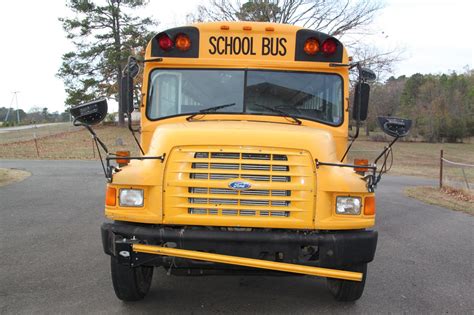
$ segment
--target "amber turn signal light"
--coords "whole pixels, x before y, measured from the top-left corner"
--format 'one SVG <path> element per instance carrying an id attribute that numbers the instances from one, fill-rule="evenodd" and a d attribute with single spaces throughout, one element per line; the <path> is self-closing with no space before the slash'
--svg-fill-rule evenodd
<path id="1" fill-rule="evenodd" d="M 364 204 L 364 215 L 375 215 L 376 211 L 376 204 L 375 197 L 373 196 L 368 196 L 370 197 L 365 197 Z"/>
<path id="2" fill-rule="evenodd" d="M 363 166 L 368 166 L 368 159 L 354 159 L 354 165 Z M 366 172 L 370 169 L 361 167 L 359 168 L 355 168 L 353 169 L 357 172 Z"/>
<path id="3" fill-rule="evenodd" d="M 314 38 L 310 38 L 308 39 L 307 39 L 304 45 L 304 49 L 305 53 L 309 55 L 313 55 L 317 53 L 320 49 L 318 40 Z"/>
<path id="4" fill-rule="evenodd" d="M 116 154 L 117 160 L 116 160 L 120 167 L 121 166 L 127 165 L 131 162 L 130 161 L 129 159 L 121 159 L 118 157 L 130 157 L 130 151 L 116 151 Z"/>
<path id="5" fill-rule="evenodd" d="M 116 188 L 111 187 L 107 187 L 105 201 L 106 206 L 116 206 Z"/>
<path id="6" fill-rule="evenodd" d="M 191 41 L 190 39 L 187 35 L 183 34 L 178 34 L 175 39 L 175 47 L 182 51 L 186 51 L 190 49 L 191 47 Z"/>

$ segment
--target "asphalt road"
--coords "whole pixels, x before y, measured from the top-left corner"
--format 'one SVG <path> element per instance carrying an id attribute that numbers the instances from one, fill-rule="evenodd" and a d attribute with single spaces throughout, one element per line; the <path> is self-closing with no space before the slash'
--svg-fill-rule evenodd
<path id="1" fill-rule="evenodd" d="M 34 174 L 24 181 L 0 188 L 0 313 L 187 313 L 278 313 L 282 314 L 317 313 L 447 313 L 472 314 L 474 310 L 473 261 L 474 217 L 435 206 L 429 206 L 404 196 L 401 192 L 404 185 L 428 184 L 429 180 L 406 177 L 385 177 L 378 190 L 377 228 L 379 232 L 379 242 L 375 260 L 369 266 L 368 279 L 363 297 L 355 303 L 338 303 L 329 295 L 323 279 L 308 277 L 185 277 L 167 276 L 164 269 L 156 269 L 151 291 L 145 300 L 130 304 L 123 303 L 115 297 L 111 283 L 108 257 L 102 252 L 99 227 L 104 220 L 102 215 L 104 183 L 99 162 L 73 161 L 0 161 L 0 167 L 24 169 Z"/>

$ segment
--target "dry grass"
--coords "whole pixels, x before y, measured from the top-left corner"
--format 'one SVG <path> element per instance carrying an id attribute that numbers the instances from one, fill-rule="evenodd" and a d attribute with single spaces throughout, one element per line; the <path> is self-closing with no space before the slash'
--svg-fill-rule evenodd
<path id="1" fill-rule="evenodd" d="M 36 138 L 41 138 L 57 134 L 71 132 L 80 130 L 83 127 L 76 127 L 69 123 L 59 123 L 55 124 L 36 125 L 36 127 L 25 129 L 13 131 L 6 132 L 7 128 L 0 128 L 0 145 L 3 144 L 15 142 L 21 142 L 31 140 L 36 136 Z"/>
<path id="2" fill-rule="evenodd" d="M 18 182 L 23 180 L 31 175 L 30 173 L 25 171 L 13 169 L 10 169 L 0 168 L 0 187 L 5 186 L 14 182 Z"/>
<path id="3" fill-rule="evenodd" d="M 68 131 L 51 134 L 36 140 L 36 145 L 34 139 L 23 141 L 15 141 L 8 143 L 3 143 L 0 147 L 0 158 L 9 159 L 94 159 L 98 157 L 97 150 L 89 133 L 84 128 L 80 128 L 73 131 Z M 111 152 L 119 150 L 131 150 L 133 154 L 138 154 L 137 147 L 130 132 L 127 128 L 121 128 L 113 126 L 99 126 L 94 128 L 97 134 L 100 138 L 108 147 Z M 37 144 L 38 151 L 35 149 Z"/>
<path id="4" fill-rule="evenodd" d="M 472 215 L 474 215 L 474 196 L 468 192 L 464 191 L 449 189 L 444 189 L 440 190 L 439 188 L 424 186 L 418 186 L 416 187 L 409 187 L 405 189 L 405 193 L 410 197 L 415 198 L 424 202 L 431 204 L 440 206 L 458 211 L 462 211 Z"/>
<path id="5" fill-rule="evenodd" d="M 400 141 L 393 146 L 394 162 L 390 174 L 419 176 L 435 178 L 439 177 L 439 160 L 440 150 L 444 149 L 444 157 L 450 160 L 463 163 L 474 164 L 474 143 L 434 143 L 412 142 L 406 142 Z M 387 143 L 363 140 L 361 141 L 357 140 L 354 144 L 349 156 L 349 161 L 352 161 L 354 157 L 363 158 L 368 158 L 371 162 L 381 151 Z M 474 179 L 474 168 L 466 169 L 467 174 L 470 179 Z"/>

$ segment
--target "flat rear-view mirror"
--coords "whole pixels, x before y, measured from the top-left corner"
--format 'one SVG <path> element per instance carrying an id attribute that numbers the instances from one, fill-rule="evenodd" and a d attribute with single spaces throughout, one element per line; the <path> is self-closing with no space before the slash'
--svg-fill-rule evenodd
<path id="1" fill-rule="evenodd" d="M 387 134 L 393 137 L 403 137 L 407 135 L 410 129 L 412 124 L 412 120 L 400 118 L 392 117 L 377 117 L 378 122 L 382 130 Z"/>
<path id="2" fill-rule="evenodd" d="M 135 78 L 138 74 L 140 70 L 140 68 L 138 64 L 137 59 L 133 57 L 129 57 L 128 64 L 127 63 L 128 71 L 128 75 L 129 73 L 130 77 Z"/>
<path id="3" fill-rule="evenodd" d="M 365 83 L 357 83 L 355 87 L 354 99 L 352 115 L 352 118 L 357 121 L 363 121 L 367 119 L 368 111 L 370 88 L 369 84 Z"/>
<path id="4" fill-rule="evenodd" d="M 83 104 L 72 107 L 70 110 L 71 115 L 74 117 L 74 120 L 86 125 L 94 125 L 99 123 L 105 119 L 107 112 L 108 107 L 106 99 L 99 99 Z"/>
<path id="5" fill-rule="evenodd" d="M 121 77 L 120 103 L 121 103 L 122 112 L 126 113 L 128 114 L 133 112 L 134 111 L 133 100 L 133 88 L 134 90 L 133 79 L 128 75 Z"/>

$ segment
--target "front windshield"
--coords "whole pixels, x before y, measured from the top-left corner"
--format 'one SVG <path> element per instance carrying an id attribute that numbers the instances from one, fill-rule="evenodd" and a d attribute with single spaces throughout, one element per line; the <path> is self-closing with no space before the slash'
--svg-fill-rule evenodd
<path id="1" fill-rule="evenodd" d="M 342 101 L 342 79 L 339 75 L 316 73 L 249 70 L 185 70 L 157 69 L 151 73 L 147 112 L 147 117 L 152 120 L 175 115 L 196 113 L 207 108 L 223 105 L 233 104 L 216 110 L 217 113 L 238 113 L 280 115 L 284 112 L 296 117 L 318 121 L 333 125 L 339 125 L 342 121 L 343 106 Z"/>

